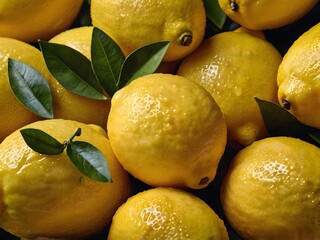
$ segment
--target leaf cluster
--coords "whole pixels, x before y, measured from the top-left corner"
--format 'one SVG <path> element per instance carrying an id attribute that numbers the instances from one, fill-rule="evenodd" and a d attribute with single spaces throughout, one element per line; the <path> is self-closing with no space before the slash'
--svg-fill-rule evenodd
<path id="1" fill-rule="evenodd" d="M 161 62 L 169 46 L 169 42 L 156 42 L 142 47 L 132 52 L 129 56 L 125 57 L 120 48 L 113 39 L 98 28 L 93 28 L 91 50 L 91 61 L 85 56 L 79 52 L 67 46 L 43 41 L 39 41 L 39 46 L 48 69 L 52 75 L 63 87 L 75 94 L 88 98 L 99 100 L 104 100 L 114 95 L 114 93 L 137 78 L 154 72 Z M 101 152 L 92 145 L 86 142 L 77 141 L 73 141 L 73 138 L 80 135 L 82 129 L 78 128 L 74 135 L 63 143 L 59 142 L 51 136 L 44 132 L 38 129 L 24 129 L 20 131 L 27 145 L 35 151 L 44 154 L 60 154 L 66 149 L 67 154 L 71 160 L 81 173 L 97 181 L 110 182 L 111 178 L 106 160 Z M 35 69 L 25 63 L 12 59 L 8 59 L 8 71 L 9 81 L 12 91 L 21 104 L 37 115 L 44 118 L 54 118 L 52 103 L 53 101 L 50 87 L 46 79 Z"/>
<path id="2" fill-rule="evenodd" d="M 91 56 L 91 61 L 84 55 L 72 48 L 65 45 L 47 42 L 43 41 L 39 41 L 39 46 L 48 69 L 52 75 L 63 87 L 75 94 L 88 98 L 99 100 L 105 100 L 109 97 L 113 97 L 114 93 L 137 78 L 154 72 L 160 64 L 169 46 L 169 42 L 167 41 L 152 43 L 138 48 L 129 55 L 125 57 L 120 48 L 114 40 L 98 28 L 94 27 L 92 33 Z M 54 118 L 52 106 L 52 96 L 50 88 L 46 80 L 37 70 L 26 64 L 13 59 L 9 59 L 8 66 L 9 80 L 12 90 L 19 101 L 27 108 L 38 116 L 46 118 Z"/>
<path id="3" fill-rule="evenodd" d="M 58 141 L 50 135 L 39 129 L 27 128 L 20 130 L 20 131 L 27 145 L 32 149 L 37 152 L 41 154 L 52 155 L 57 155 L 62 153 L 66 148 L 66 152 L 69 158 L 81 173 L 90 178 L 97 181 L 106 182 L 112 182 L 112 180 L 109 169 L 107 161 L 102 153 L 94 146 L 89 143 L 81 141 L 73 141 L 73 137 L 81 135 L 81 128 L 78 128 L 71 137 L 62 143 Z"/>

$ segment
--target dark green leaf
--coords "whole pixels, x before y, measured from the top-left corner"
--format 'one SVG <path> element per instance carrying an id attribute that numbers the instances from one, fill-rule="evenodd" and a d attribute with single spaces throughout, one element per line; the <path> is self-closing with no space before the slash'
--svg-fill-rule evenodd
<path id="1" fill-rule="evenodd" d="M 37 115 L 41 117 L 48 118 L 53 118 L 52 107 L 52 97 L 50 88 L 48 83 L 44 77 L 34 68 L 22 62 L 8 58 L 8 72 L 9 82 L 12 90 L 17 99 L 28 109 Z"/>
<path id="2" fill-rule="evenodd" d="M 20 130 L 20 131 L 24 140 L 29 147 L 35 151 L 42 154 L 53 155 L 59 154 L 62 153 L 65 147 L 64 144 L 63 144 L 59 142 L 54 138 L 40 129 L 27 128 Z"/>
<path id="3" fill-rule="evenodd" d="M 77 168 L 82 173 L 88 177 L 95 180 L 105 182 L 112 182 L 112 180 L 107 162 L 104 156 L 97 148 L 90 144 L 86 142 L 79 141 L 71 142 L 67 145 L 67 153 L 70 159 Z"/>
<path id="4" fill-rule="evenodd" d="M 309 127 L 311 126 L 305 126 L 306 131 L 309 136 L 316 142 L 319 147 L 320 147 L 320 129 Z"/>
<path id="5" fill-rule="evenodd" d="M 225 23 L 226 19 L 226 15 L 222 10 L 218 2 L 218 0 L 203 0 L 203 1 L 206 11 L 207 18 L 216 26 L 220 29 L 222 29 Z"/>
<path id="6" fill-rule="evenodd" d="M 91 67 L 91 61 L 79 52 L 67 46 L 59 44 L 51 43 L 42 41 L 38 41 L 45 61 L 48 68 L 51 73 L 63 87 L 76 94 L 89 98 L 95 99 L 102 100 L 106 99 L 101 86 L 97 80 L 95 75 Z"/>
<path id="7" fill-rule="evenodd" d="M 143 46 L 143 47 L 139 48 L 131 53 L 125 60 L 123 64 L 119 81 L 119 89 L 128 84 L 133 80 L 139 77 L 153 73 L 157 69 L 161 62 L 169 46 L 169 42 L 166 41 L 162 42 L 158 42 Z"/>
<path id="8" fill-rule="evenodd" d="M 125 59 L 125 57 L 117 43 L 102 31 L 98 28 L 94 28 L 92 35 L 91 53 L 92 59 L 92 66 L 97 77 L 99 82 L 111 98 L 118 89 L 118 85 L 117 85 L 122 65 Z"/>
<path id="9" fill-rule="evenodd" d="M 303 124 L 294 116 L 288 111 L 281 107 L 280 105 L 257 98 L 255 98 L 256 102 L 257 102 L 262 116 L 266 127 L 268 131 L 271 136 L 285 136 L 298 138 L 319 146 L 313 137 L 320 136 L 319 129 L 308 127 Z"/>

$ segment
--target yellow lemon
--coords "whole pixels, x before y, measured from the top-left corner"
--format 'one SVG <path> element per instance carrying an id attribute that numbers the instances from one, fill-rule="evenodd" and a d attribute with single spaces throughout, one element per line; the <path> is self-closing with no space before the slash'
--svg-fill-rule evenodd
<path id="1" fill-rule="evenodd" d="M 320 161 L 320 149 L 313 145 L 298 139 L 286 137 L 271 137 L 257 141 L 239 152 L 232 161 L 227 174 L 224 178 L 221 193 L 221 201 L 224 212 L 228 221 L 237 232 L 245 239 L 259 239 L 263 240 L 278 239 L 318 239 L 320 236 Z"/>
<path id="2" fill-rule="evenodd" d="M 278 83 L 279 87 L 278 92 L 278 97 L 280 104 L 294 115 L 303 123 L 320 129 L 320 64 L 319 60 L 320 58 L 320 23 L 319 23 L 301 35 L 293 44 L 285 55 L 279 67 L 278 74 Z"/>
<path id="3" fill-rule="evenodd" d="M 164 61 L 174 61 L 182 58 L 198 47 L 204 36 L 206 21 L 205 9 L 201 0 L 186 0 L 180 1 L 162 0 L 158 1 L 140 0 L 127 1 L 125 0 L 91 0 L 91 10 L 92 24 L 105 32 L 118 43 L 125 54 L 127 55 L 136 49 L 144 45 L 160 41 L 170 41 L 171 43 L 167 53 L 164 58 Z"/>
<path id="4" fill-rule="evenodd" d="M 226 229 L 223 222 L 215 212 L 203 201 L 199 198 L 185 191 L 172 188 L 163 188 L 159 187 L 141 192 L 133 196 L 119 208 L 113 218 L 108 237 L 108 240 L 128 239 L 189 239 L 200 240 L 204 239 L 221 240 L 225 240 L 229 239 Z"/>
<path id="5" fill-rule="evenodd" d="M 73 1 L 59 0 L 52 1 L 50 0 L 27 0 L 29 1 L 21 0 L 0 0 L 0 37 L 8 37 L 18 39 L 27 42 L 35 42 L 39 39 L 43 40 L 47 40 L 59 33 L 67 29 L 73 22 L 76 18 L 82 6 L 83 0 L 71 0 Z"/>
<path id="6" fill-rule="evenodd" d="M 1 202 L 0 227 L 18 237 L 31 238 L 43 237 L 54 238 L 66 238 L 71 239 L 84 238 L 100 231 L 109 224 L 113 215 L 117 209 L 130 195 L 130 184 L 127 172 L 121 166 L 114 155 L 107 138 L 97 130 L 83 123 L 69 120 L 56 119 L 38 121 L 28 125 L 23 128 L 34 128 L 42 130 L 54 137 L 61 143 L 69 138 L 77 128 L 81 128 L 82 134 L 74 140 L 89 142 L 101 151 L 107 160 L 113 183 L 104 183 L 93 180 L 81 174 L 68 157 L 66 151 L 58 155 L 46 155 L 37 153 L 27 146 L 18 130 L 7 137 L 0 145 L 0 170 Z"/>
<path id="7" fill-rule="evenodd" d="M 255 140 L 268 136 L 257 104 L 253 98 L 256 97 L 273 102 L 277 102 L 277 70 L 282 58 L 280 54 L 271 44 L 264 40 L 251 34 L 240 32 L 224 32 L 215 35 L 205 40 L 199 48 L 183 60 L 178 70 L 177 74 L 195 81 L 207 89 L 212 95 L 221 109 L 225 117 L 228 129 L 228 142 L 235 143 L 245 146 L 250 144 Z"/>
<path id="8" fill-rule="evenodd" d="M 108 134 L 112 148 L 120 162 L 129 173 L 146 183 L 155 186 L 174 186 L 196 188 L 204 188 L 214 179 L 219 161 L 224 151 L 226 143 L 226 125 L 222 113 L 210 93 L 199 85 L 180 76 L 168 74 L 155 73 L 138 78 L 114 94 L 112 99 L 111 108 L 107 125 Z"/>
<path id="9" fill-rule="evenodd" d="M 233 31 L 237 32 L 241 32 L 251 34 L 254 36 L 258 37 L 264 40 L 266 40 L 266 38 L 264 32 L 262 31 L 249 29 L 245 27 L 241 26 L 237 28 Z"/>
<path id="10" fill-rule="evenodd" d="M 73 93 L 63 87 L 57 80 L 53 79 L 50 83 L 51 90 L 53 95 L 53 105 L 54 117 L 73 120 L 88 123 L 96 124 L 104 128 L 105 128 L 110 108 L 110 98 L 106 100 L 93 100 Z M 61 33 L 54 37 L 48 42 L 65 45 L 74 49 L 86 56 L 87 58 L 91 59 L 91 43 L 93 27 L 80 27 L 71 29 Z"/>
<path id="11" fill-rule="evenodd" d="M 275 2 L 274 1 L 264 0 L 257 1 L 255 0 L 218 0 L 221 8 L 227 15 L 231 19 L 241 25 L 247 28 L 255 30 L 260 30 L 273 29 L 288 25 L 296 21 L 302 17 L 316 5 L 320 0 L 303 0 L 305 1 L 295 0 L 291 1 L 285 0 L 279 0 Z"/>
<path id="12" fill-rule="evenodd" d="M 14 95 L 11 89 L 8 76 L 8 60 L 9 58 L 26 63 L 34 68 L 44 76 L 48 81 L 50 75 L 43 60 L 42 55 L 40 51 L 34 47 L 28 44 L 18 40 L 7 38 L 0 38 L 0 47 L 1 45 L 0 54 L 0 103 L 1 114 L 0 119 L 0 142 L 8 135 L 17 129 L 27 124 L 35 121 L 40 119 L 40 118 L 24 107 L 18 100 Z"/>

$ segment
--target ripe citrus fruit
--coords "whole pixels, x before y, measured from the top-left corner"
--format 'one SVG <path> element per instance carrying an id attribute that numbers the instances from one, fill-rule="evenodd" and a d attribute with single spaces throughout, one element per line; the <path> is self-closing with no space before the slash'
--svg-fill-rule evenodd
<path id="1" fill-rule="evenodd" d="M 170 188 L 154 188 L 139 193 L 133 196 L 119 208 L 113 218 L 108 237 L 108 240 L 119 239 L 197 239 L 214 239 L 225 240 L 229 239 L 226 229 L 223 222 L 213 210 L 203 201 L 199 198 L 182 190 Z"/>
<path id="2" fill-rule="evenodd" d="M 278 74 L 278 83 L 279 87 L 278 92 L 278 97 L 280 104 L 294 115 L 303 123 L 320 129 L 320 112 L 317 110 L 320 109 L 320 66 L 319 62 L 320 56 L 320 23 L 319 23 L 301 35 L 293 44 L 285 55 L 279 67 Z"/>
<path id="3" fill-rule="evenodd" d="M 298 139 L 286 137 L 270 137 L 258 141 L 240 151 L 232 161 L 227 174 L 224 178 L 221 193 L 221 200 L 223 209 L 227 219 L 235 230 L 245 239 L 259 239 L 263 240 L 278 239 L 318 239 L 320 236 L 320 177 L 320 149 L 313 145 Z"/>
<path id="4" fill-rule="evenodd" d="M 88 123 L 96 124 L 104 128 L 105 128 L 110 107 L 110 98 L 106 100 L 93 100 L 73 93 L 63 87 L 57 80 L 53 79 L 50 84 L 53 96 L 53 105 L 54 117 L 73 120 Z M 71 29 L 63 32 L 52 38 L 49 42 L 65 45 L 78 51 L 91 60 L 91 43 L 93 27 L 80 27 Z"/>
<path id="5" fill-rule="evenodd" d="M 46 155 L 37 153 L 27 146 L 18 130 L 7 137 L 0 145 L 1 214 L 0 219 L 0 227 L 18 237 L 31 238 L 43 237 L 54 238 L 67 238 L 72 239 L 83 238 L 100 231 L 110 223 L 113 215 L 119 206 L 129 197 L 131 192 L 129 179 L 127 173 L 118 162 L 105 135 L 85 124 L 69 120 L 56 119 L 37 121 L 23 128 L 34 128 L 42 130 L 54 137 L 61 143 L 66 140 L 80 127 L 82 131 L 81 135 L 74 140 L 89 142 L 101 151 L 107 160 L 113 183 L 104 183 L 93 180 L 81 174 L 68 157 L 65 151 L 58 155 Z"/>
<path id="6" fill-rule="evenodd" d="M 203 188 L 209 184 L 215 176 L 217 167 L 226 145 L 226 125 L 222 113 L 211 95 L 199 85 L 180 76 L 157 73 L 138 78 L 125 87 L 116 92 L 111 101 L 111 108 L 107 125 L 108 133 L 111 145 L 117 157 L 126 170 L 139 180 L 154 186 L 174 186 L 196 188 Z"/>
<path id="7" fill-rule="evenodd" d="M 262 0 L 258 1 L 254 0 L 218 0 L 221 8 L 226 14 L 229 18 L 241 25 L 247 28 L 255 30 L 260 30 L 273 29 L 288 25 L 298 20 L 302 17 L 316 5 L 320 1 L 316 0 L 307 0 L 303 1 L 297 0 L 292 1 L 284 0 L 279 0 L 275 2 L 267 0 Z"/>
<path id="8" fill-rule="evenodd" d="M 163 0 L 159 1 L 137 0 L 130 1 L 120 0 L 91 0 L 91 10 L 92 24 L 105 32 L 118 43 L 125 54 L 127 55 L 136 49 L 144 45 L 160 41 L 170 41 L 171 43 L 167 53 L 164 58 L 164 61 L 174 61 L 182 58 L 194 50 L 201 42 L 204 36 L 206 21 L 205 9 L 201 0 L 188 0 L 179 1 Z"/>
<path id="9" fill-rule="evenodd" d="M 27 0 L 29 1 L 21 0 L 0 0 L 0 36 L 18 39 L 27 42 L 35 42 L 39 39 L 43 40 L 47 40 L 59 33 L 65 30 L 73 23 L 79 12 L 83 2 L 83 0 L 71 0 L 73 1 L 57 0 L 53 1 L 49 0 Z"/>
<path id="10" fill-rule="evenodd" d="M 256 140 L 267 136 L 266 129 L 257 104 L 253 98 L 256 97 L 273 102 L 277 102 L 277 70 L 282 58 L 280 54 L 271 44 L 264 40 L 251 34 L 240 32 L 224 32 L 215 35 L 204 41 L 200 47 L 182 61 L 177 73 L 198 83 L 207 89 L 212 95 L 221 109 L 225 117 L 228 129 L 228 141 L 246 146 Z"/>
<path id="11" fill-rule="evenodd" d="M 266 38 L 264 32 L 262 31 L 249 29 L 242 26 L 239 27 L 234 30 L 236 32 L 240 32 L 247 33 L 260 38 L 264 40 L 266 40 Z"/>
<path id="12" fill-rule="evenodd" d="M 14 95 L 11 89 L 8 76 L 8 59 L 10 58 L 19 61 L 21 61 L 31 66 L 41 73 L 48 80 L 50 75 L 43 60 L 42 55 L 40 51 L 34 47 L 28 44 L 18 40 L 7 38 L 0 38 L 0 47 L 1 45 L 0 54 L 0 107 L 1 111 L 0 122 L 0 142 L 8 135 L 17 129 L 27 124 L 40 119 L 40 118 L 24 107 L 17 99 Z"/>

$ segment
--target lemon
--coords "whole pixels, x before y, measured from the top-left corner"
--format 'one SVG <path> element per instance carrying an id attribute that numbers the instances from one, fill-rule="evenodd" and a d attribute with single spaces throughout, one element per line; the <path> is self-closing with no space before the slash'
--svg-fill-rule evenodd
<path id="1" fill-rule="evenodd" d="M 111 108 L 107 125 L 108 134 L 112 148 L 120 162 L 128 172 L 138 179 L 150 185 L 157 186 L 174 186 L 194 188 L 204 188 L 212 181 L 216 173 L 217 167 L 226 145 L 226 125 L 222 113 L 210 93 L 199 85 L 180 76 L 168 74 L 155 73 L 138 78 L 114 94 L 111 103 Z"/>
<path id="2" fill-rule="evenodd" d="M 43 40 L 47 40 L 59 33 L 67 29 L 73 22 L 76 18 L 79 12 L 83 2 L 83 0 L 71 0 L 73 1 L 57 0 L 53 1 L 49 0 L 27 0 L 29 1 L 21 0 L 0 0 L 0 36 L 18 39 L 27 42 L 35 42 L 39 39 Z"/>
<path id="3" fill-rule="evenodd" d="M 89 124 L 90 123 L 98 125 L 105 128 L 110 108 L 110 97 L 106 100 L 93 100 L 73 93 L 66 89 L 54 78 L 50 83 L 50 85 L 53 97 L 53 105 L 54 117 L 78 121 Z M 91 59 L 91 43 L 93 27 L 89 26 L 87 27 L 81 27 L 70 29 L 59 34 L 52 38 L 49 42 L 65 45 L 74 49 L 81 53 L 88 58 Z"/>
<path id="4" fill-rule="evenodd" d="M 14 131 L 19 128 L 27 124 L 35 121 L 40 119 L 40 118 L 24 107 L 18 100 L 14 95 L 11 89 L 8 76 L 8 60 L 9 58 L 26 63 L 34 68 L 38 71 L 48 80 L 50 79 L 50 75 L 43 60 L 42 56 L 40 51 L 34 47 L 24 42 L 18 40 L 7 38 L 0 38 L 0 47 L 1 45 L 0 54 L 0 107 L 1 111 L 0 122 L 0 142 L 7 136 Z"/>
<path id="5" fill-rule="evenodd" d="M 259 30 L 254 30 L 246 28 L 246 27 L 241 26 L 237 28 L 233 31 L 237 32 L 241 32 L 251 34 L 254 36 L 258 37 L 264 40 L 266 40 L 266 38 L 264 32 Z"/>
<path id="6" fill-rule="evenodd" d="M 320 0 L 303 0 L 305 1 L 295 0 L 291 1 L 285 0 L 279 0 L 275 2 L 274 1 L 264 0 L 257 1 L 255 0 L 218 0 L 221 8 L 226 14 L 229 18 L 241 25 L 247 28 L 255 30 L 262 30 L 279 28 L 290 24 L 298 20 L 302 17 L 316 5 Z"/>
<path id="7" fill-rule="evenodd" d="M 208 239 L 225 240 L 229 239 L 226 229 L 223 222 L 215 212 L 203 201 L 199 198 L 182 190 L 171 188 L 163 188 L 159 187 L 141 192 L 133 196 L 119 208 L 113 218 L 108 237 L 108 240 L 128 239 L 190 239 L 199 240 Z"/>
<path id="8" fill-rule="evenodd" d="M 0 170 L 1 202 L 0 227 L 16 236 L 33 239 L 39 237 L 76 239 L 87 237 L 104 229 L 111 221 L 113 215 L 117 209 L 130 195 L 130 184 L 127 172 L 121 166 L 114 155 L 107 138 L 96 129 L 82 123 L 70 120 L 55 119 L 38 121 L 28 125 L 23 128 L 34 128 L 42 130 L 49 134 L 61 142 L 66 140 L 80 127 L 82 131 L 81 137 L 76 137 L 75 141 L 82 141 L 89 142 L 101 151 L 107 160 L 112 178 L 113 183 L 104 183 L 92 180 L 81 174 L 68 157 L 65 151 L 58 155 L 46 155 L 35 152 L 26 145 L 19 130 L 8 136 L 0 145 Z"/>
<path id="9" fill-rule="evenodd" d="M 184 57 L 198 47 L 204 37 L 206 21 L 205 9 L 201 0 L 186 0 L 180 1 L 162 0 L 158 1 L 140 0 L 127 1 L 123 0 L 91 0 L 91 10 L 92 24 L 105 32 L 119 44 L 125 55 L 127 55 L 141 46 L 155 42 L 164 41 L 170 41 L 170 46 L 164 58 L 164 61 L 175 61 Z"/>
<path id="10" fill-rule="evenodd" d="M 270 137 L 258 141 L 240 151 L 232 161 L 227 174 L 223 181 L 221 193 L 221 201 L 224 212 L 228 221 L 237 232 L 245 239 L 318 239 L 320 236 L 320 177 L 320 149 L 313 145 L 298 139 L 286 137 Z"/>
<path id="11" fill-rule="evenodd" d="M 277 102 L 277 71 L 282 58 L 279 52 L 268 42 L 251 34 L 233 31 L 220 33 L 213 36 L 204 41 L 199 48 L 183 60 L 178 70 L 177 74 L 183 76 L 200 84 L 210 92 L 223 112 L 228 128 L 228 142 L 247 146 L 256 140 L 267 136 L 267 132 L 257 104 L 253 98 L 256 97 L 273 102 Z"/>
<path id="12" fill-rule="evenodd" d="M 279 67 L 278 74 L 278 83 L 279 87 L 278 92 L 278 97 L 280 104 L 294 115 L 303 123 L 320 129 L 320 112 L 317 110 L 320 109 L 320 66 L 319 62 L 320 56 L 320 23 L 318 23 L 299 37 L 288 50 L 283 59 Z"/>

